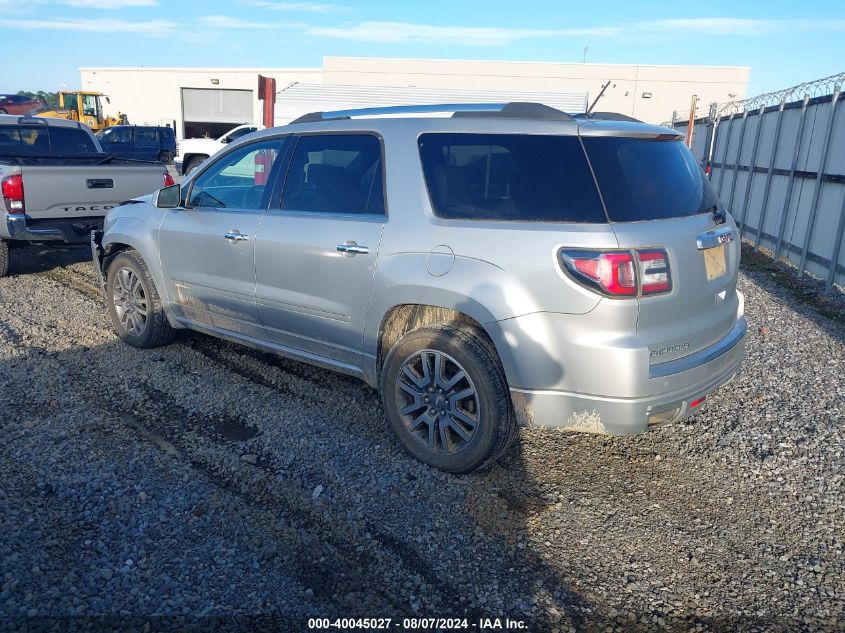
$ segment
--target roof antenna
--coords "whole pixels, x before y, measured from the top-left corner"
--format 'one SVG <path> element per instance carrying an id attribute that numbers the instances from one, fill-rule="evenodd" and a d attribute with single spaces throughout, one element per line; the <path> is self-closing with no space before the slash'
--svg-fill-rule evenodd
<path id="1" fill-rule="evenodd" d="M 590 114 L 597 103 L 603 95 L 611 83 L 612 80 L 609 80 L 603 85 L 601 90 L 595 99 L 589 107 L 585 113 Z"/>

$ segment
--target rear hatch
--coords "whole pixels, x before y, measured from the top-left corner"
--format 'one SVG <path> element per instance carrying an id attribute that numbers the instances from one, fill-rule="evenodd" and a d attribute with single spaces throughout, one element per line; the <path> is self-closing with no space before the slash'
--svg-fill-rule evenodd
<path id="1" fill-rule="evenodd" d="M 608 135 L 607 124 L 594 128 L 584 123 L 579 132 L 621 249 L 663 249 L 668 256 L 670 289 L 648 296 L 640 295 L 637 333 L 649 347 L 651 365 L 686 356 L 715 343 L 730 331 L 737 319 L 738 299 L 735 289 L 740 255 L 736 229 L 731 216 L 722 216 L 723 224 L 717 223 L 719 202 L 711 186 L 693 157 L 676 134 L 668 132 L 624 136 L 625 125 Z M 638 125 L 632 131 L 647 129 Z"/>

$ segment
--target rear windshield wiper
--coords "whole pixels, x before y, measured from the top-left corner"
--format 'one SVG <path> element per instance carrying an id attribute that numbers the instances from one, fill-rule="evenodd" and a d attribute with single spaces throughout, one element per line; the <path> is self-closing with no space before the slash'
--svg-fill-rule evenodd
<path id="1" fill-rule="evenodd" d="M 726 221 L 726 212 L 722 209 L 721 211 L 717 205 L 713 205 L 709 210 L 713 216 L 714 220 L 717 224 L 724 224 Z"/>

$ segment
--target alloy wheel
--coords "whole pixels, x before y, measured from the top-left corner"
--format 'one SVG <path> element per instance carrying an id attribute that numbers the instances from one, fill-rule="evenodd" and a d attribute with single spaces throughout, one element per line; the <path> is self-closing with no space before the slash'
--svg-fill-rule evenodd
<path id="1" fill-rule="evenodd" d="M 468 373 L 452 356 L 436 350 L 424 349 L 409 356 L 400 367 L 396 383 L 396 402 L 399 413 L 409 434 L 429 450 L 440 453 L 455 453 L 466 447 L 475 435 L 480 421 L 480 401 L 475 387 Z"/>
<path id="2" fill-rule="evenodd" d="M 127 333 L 136 336 L 142 334 L 146 327 L 148 312 L 148 302 L 139 276 L 134 270 L 128 267 L 122 267 L 117 272 L 114 279 L 113 292 L 113 300 L 118 320 Z"/>

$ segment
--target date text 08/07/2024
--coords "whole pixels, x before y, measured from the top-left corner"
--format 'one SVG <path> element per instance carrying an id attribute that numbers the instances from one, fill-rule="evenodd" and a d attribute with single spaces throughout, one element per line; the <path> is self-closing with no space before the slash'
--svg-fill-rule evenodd
<path id="1" fill-rule="evenodd" d="M 307 627 L 312 630 L 330 630 L 334 629 L 349 630 L 397 630 L 407 631 L 430 630 L 467 630 L 486 631 L 509 630 L 526 630 L 527 624 L 522 620 L 515 620 L 508 618 L 480 618 L 476 621 L 465 618 L 421 618 L 416 617 L 403 619 L 385 618 L 309 618 Z"/>

